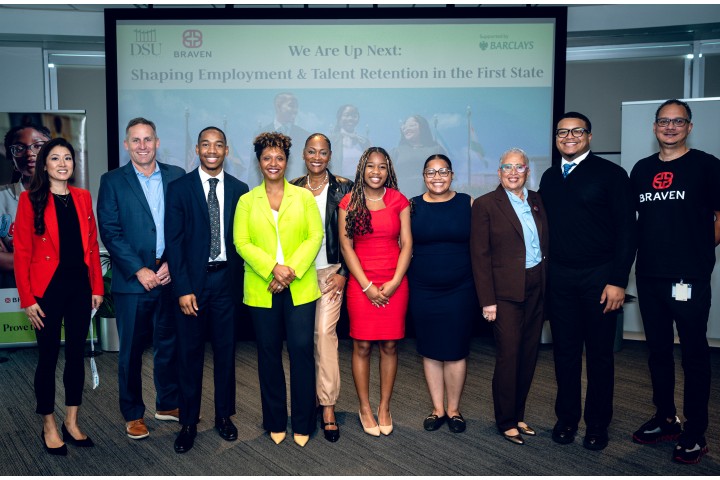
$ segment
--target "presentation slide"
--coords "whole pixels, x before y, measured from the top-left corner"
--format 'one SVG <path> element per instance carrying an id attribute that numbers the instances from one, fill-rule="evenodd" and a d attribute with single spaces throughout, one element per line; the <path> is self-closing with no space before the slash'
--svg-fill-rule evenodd
<path id="1" fill-rule="evenodd" d="M 253 187 L 261 181 L 252 145 L 253 136 L 264 131 L 282 131 L 294 140 L 286 176 L 288 180 L 306 173 L 301 152 L 308 134 L 321 131 L 332 140 L 331 172 L 354 179 L 360 154 L 369 146 L 381 146 L 389 152 L 397 171 L 400 190 L 410 197 L 424 192 L 421 171 L 426 157 L 442 152 L 452 159 L 456 189 L 477 196 L 498 186 L 497 170 L 500 154 L 511 147 L 524 148 L 531 160 L 530 188 L 536 188 L 543 171 L 550 165 L 551 150 L 557 27 L 555 17 L 543 18 L 398 19 L 294 20 L 169 20 L 129 19 L 116 21 L 117 95 L 117 144 L 120 166 L 130 160 L 122 145 L 125 125 L 132 117 L 143 116 L 156 122 L 160 142 L 159 159 L 191 170 L 199 164 L 194 149 L 200 129 L 214 124 L 226 132 L 230 149 L 225 169 Z"/>

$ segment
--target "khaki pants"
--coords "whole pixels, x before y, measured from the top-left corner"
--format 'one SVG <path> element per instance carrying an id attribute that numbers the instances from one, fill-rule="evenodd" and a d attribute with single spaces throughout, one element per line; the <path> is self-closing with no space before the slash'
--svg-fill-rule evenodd
<path id="1" fill-rule="evenodd" d="M 340 316 L 342 301 L 342 294 L 339 298 L 335 296 L 336 291 L 329 291 L 318 299 L 316 304 L 315 325 L 315 352 L 316 374 L 316 391 L 319 404 L 324 406 L 335 405 L 339 396 L 340 384 L 338 349 L 338 342 L 336 327 Z M 325 282 L 329 276 L 337 272 L 340 267 L 338 263 L 322 269 L 317 270 L 318 284 L 321 290 L 325 287 Z"/>

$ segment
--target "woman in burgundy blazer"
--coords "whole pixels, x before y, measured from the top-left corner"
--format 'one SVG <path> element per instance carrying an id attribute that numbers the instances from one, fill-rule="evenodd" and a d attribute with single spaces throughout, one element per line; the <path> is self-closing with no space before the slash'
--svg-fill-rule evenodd
<path id="1" fill-rule="evenodd" d="M 496 190 L 480 197 L 473 204 L 471 226 L 471 258 L 477 294 L 485 319 L 492 323 L 496 346 L 496 363 L 492 385 L 496 424 L 501 435 L 514 444 L 525 444 L 521 434 L 532 436 L 537 433 L 524 422 L 525 404 L 534 373 L 543 323 L 543 302 L 545 286 L 545 259 L 548 249 L 548 230 L 545 210 L 539 195 L 524 187 L 530 171 L 527 155 L 520 149 L 513 148 L 504 153 L 501 158 L 498 174 L 501 183 Z"/>
<path id="2" fill-rule="evenodd" d="M 29 190 L 21 193 L 15 222 L 14 239 L 15 244 L 14 270 L 21 303 L 36 333 L 39 355 L 34 382 L 37 403 L 36 412 L 44 417 L 41 439 L 47 452 L 54 455 L 67 455 L 66 443 L 80 447 L 93 447 L 93 441 L 79 429 L 77 420 L 78 408 L 81 402 L 84 379 L 84 348 L 90 321 L 91 308 L 98 308 L 102 302 L 103 288 L 96 224 L 89 192 L 67 185 L 75 167 L 75 153 L 72 145 L 62 138 L 49 140 L 40 150 Z M 61 439 L 54 419 L 55 372 L 59 351 L 63 322 L 65 331 L 65 368 L 63 376 L 66 410 Z"/>

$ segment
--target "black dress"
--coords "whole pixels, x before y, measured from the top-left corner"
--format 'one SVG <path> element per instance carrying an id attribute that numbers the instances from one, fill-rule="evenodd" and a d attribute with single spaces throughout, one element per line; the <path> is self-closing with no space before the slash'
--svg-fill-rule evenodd
<path id="1" fill-rule="evenodd" d="M 412 199 L 413 206 L 411 224 L 413 240 L 413 255 L 408 274 L 410 289 L 409 307 L 415 326 L 417 351 L 422 356 L 440 361 L 457 361 L 468 356 L 472 331 L 478 307 L 472 272 L 469 247 L 471 215 L 470 195 L 458 193 L 447 202 L 428 203 L 420 195 Z"/>

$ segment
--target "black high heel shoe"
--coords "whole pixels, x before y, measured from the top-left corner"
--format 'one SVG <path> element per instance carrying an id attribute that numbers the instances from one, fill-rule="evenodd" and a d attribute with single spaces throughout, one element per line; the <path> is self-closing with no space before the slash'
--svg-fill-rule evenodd
<path id="1" fill-rule="evenodd" d="M 67 456 L 67 447 L 64 443 L 62 446 L 53 448 L 47 446 L 45 441 L 44 430 L 41 433 L 41 439 L 46 452 L 52 455 L 63 456 Z"/>
<path id="2" fill-rule="evenodd" d="M 78 440 L 74 438 L 66 428 L 63 422 L 61 429 L 63 437 L 63 441 L 72 445 L 79 447 L 94 447 L 94 443 L 89 436 L 82 440 Z"/>

